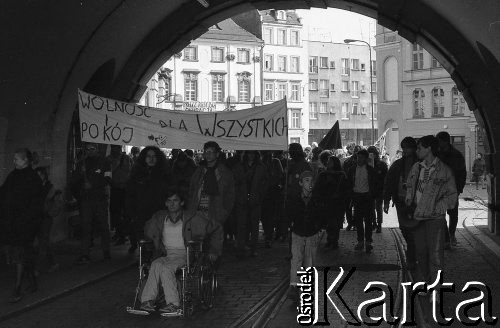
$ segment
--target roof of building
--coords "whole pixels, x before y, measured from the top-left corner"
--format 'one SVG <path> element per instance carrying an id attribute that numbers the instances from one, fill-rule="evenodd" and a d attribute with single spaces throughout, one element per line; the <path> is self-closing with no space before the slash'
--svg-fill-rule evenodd
<path id="1" fill-rule="evenodd" d="M 300 18 L 294 10 L 287 10 L 285 11 L 286 15 L 286 20 L 280 20 L 277 18 L 277 14 L 278 10 L 271 9 L 269 10 L 264 10 L 260 11 L 262 18 L 262 22 L 265 23 L 272 23 L 292 25 L 297 25 L 302 26 L 301 20 Z"/>
<path id="2" fill-rule="evenodd" d="M 262 43 L 263 41 L 237 24 L 231 19 L 227 19 L 209 28 L 210 29 L 199 38 L 202 39 L 210 39 L 221 40 L 234 41 L 255 42 Z"/>

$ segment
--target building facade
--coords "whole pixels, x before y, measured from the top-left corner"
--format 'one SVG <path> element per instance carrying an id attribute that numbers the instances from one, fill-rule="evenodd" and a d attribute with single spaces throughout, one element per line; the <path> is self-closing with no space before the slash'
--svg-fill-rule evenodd
<path id="1" fill-rule="evenodd" d="M 377 79 L 379 87 L 378 91 L 379 103 L 379 131 L 387 131 L 386 144 L 387 151 L 392 158 L 399 148 L 400 141 L 406 136 L 411 136 L 416 138 L 446 130 L 451 136 L 452 144 L 463 153 L 469 173 L 476 154 L 483 151 L 483 138 L 474 116 L 449 74 L 434 57 L 417 44 L 411 43 L 394 32 L 378 25 L 376 38 L 377 42 L 376 50 L 378 61 L 378 72 Z"/>
<path id="2" fill-rule="evenodd" d="M 209 28 L 207 32 L 194 41 L 181 52 L 175 55 L 168 60 L 148 83 L 148 88 L 141 100 L 142 104 L 149 106 L 167 109 L 202 111 L 221 111 L 246 109 L 255 106 L 262 105 L 261 88 L 261 53 L 263 41 L 237 24 L 231 19 L 227 19 Z"/>
<path id="3" fill-rule="evenodd" d="M 288 125 L 289 143 L 296 142 L 305 146 L 308 142 L 309 120 L 308 104 L 307 47 L 303 41 L 303 26 L 295 10 L 267 10 L 261 11 L 262 31 L 262 37 L 264 41 L 263 56 L 263 80 L 262 87 L 264 104 L 268 104 L 286 97 L 288 110 Z"/>
<path id="4" fill-rule="evenodd" d="M 377 140 L 378 117 L 375 53 L 372 51 L 372 74 L 370 74 L 370 54 L 371 48 L 365 45 L 337 43 L 309 40 L 307 46 L 309 55 L 308 59 L 309 97 L 309 144 L 315 141 L 319 143 L 338 120 L 343 146 L 351 142 L 362 145 L 372 145 L 372 125 L 373 127 L 373 140 Z M 373 102 L 373 126 L 372 123 L 372 100 Z"/>

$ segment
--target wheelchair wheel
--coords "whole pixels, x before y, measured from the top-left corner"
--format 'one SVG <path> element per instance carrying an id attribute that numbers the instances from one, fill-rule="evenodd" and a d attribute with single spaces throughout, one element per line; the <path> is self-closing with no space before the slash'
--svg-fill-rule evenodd
<path id="1" fill-rule="evenodd" d="M 199 278 L 199 298 L 201 305 L 202 309 L 206 310 L 211 309 L 214 305 L 217 286 L 217 278 L 215 270 L 210 265 L 202 268 Z"/>

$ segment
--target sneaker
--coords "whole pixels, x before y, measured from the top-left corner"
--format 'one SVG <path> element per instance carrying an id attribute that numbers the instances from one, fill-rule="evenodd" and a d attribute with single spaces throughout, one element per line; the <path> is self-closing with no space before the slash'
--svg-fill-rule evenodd
<path id="1" fill-rule="evenodd" d="M 155 306 L 154 301 L 150 300 L 151 301 L 147 301 L 142 303 L 141 302 L 140 309 L 148 312 L 154 312 L 155 310 Z"/>
<path id="2" fill-rule="evenodd" d="M 367 243 L 366 246 L 366 253 L 371 253 L 371 252 L 373 249 L 373 245 L 371 243 Z"/>
<path id="3" fill-rule="evenodd" d="M 455 236 L 451 236 L 450 239 L 451 245 L 455 247 L 456 245 L 457 247 L 457 240 Z"/>
<path id="4" fill-rule="evenodd" d="M 60 267 L 61 266 L 57 263 L 56 263 L 54 264 L 53 264 L 49 267 L 47 271 L 50 273 L 57 271 Z"/>
<path id="5" fill-rule="evenodd" d="M 356 248 L 354 249 L 358 251 L 363 250 L 364 246 L 364 243 L 362 243 L 358 242 L 355 247 Z"/>
<path id="6" fill-rule="evenodd" d="M 75 263 L 78 264 L 86 264 L 90 263 L 90 257 L 87 255 L 81 255 L 76 261 Z"/>
<path id="7" fill-rule="evenodd" d="M 165 314 L 172 314 L 172 315 L 176 314 L 180 314 L 181 309 L 180 306 L 175 305 L 171 303 L 169 303 L 159 308 L 159 311 Z"/>
<path id="8" fill-rule="evenodd" d="M 22 299 L 22 295 L 20 291 L 17 289 L 15 289 L 13 293 L 9 298 L 9 303 L 15 303 L 21 300 Z"/>

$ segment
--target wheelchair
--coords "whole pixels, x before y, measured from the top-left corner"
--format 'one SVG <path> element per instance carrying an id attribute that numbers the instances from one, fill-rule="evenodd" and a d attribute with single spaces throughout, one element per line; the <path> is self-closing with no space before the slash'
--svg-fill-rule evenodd
<path id="1" fill-rule="evenodd" d="M 170 316 L 186 318 L 192 316 L 195 311 L 199 309 L 206 310 L 213 308 L 217 289 L 217 274 L 213 263 L 209 260 L 207 255 L 204 251 L 204 245 L 203 241 L 188 241 L 186 249 L 186 265 L 179 268 L 176 272 L 176 276 L 180 299 L 180 309 L 176 314 L 166 313 L 160 313 L 165 317 Z M 149 315 L 150 312 L 140 309 L 140 299 L 144 286 L 146 282 L 154 251 L 154 246 L 151 240 L 141 240 L 139 243 L 139 280 L 136 288 L 133 306 L 126 308 L 128 313 L 140 315 Z M 163 289 L 159 286 L 160 290 L 157 300 L 157 306 L 165 302 L 163 293 Z"/>

